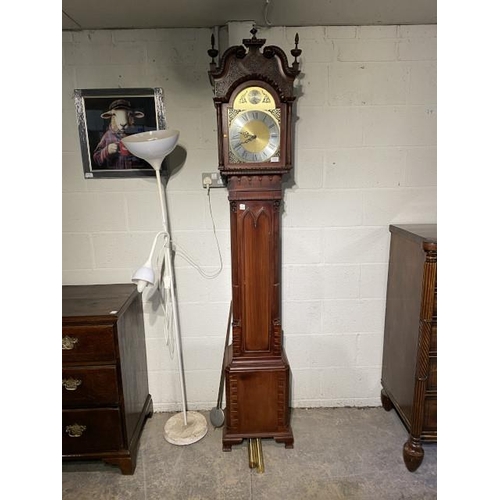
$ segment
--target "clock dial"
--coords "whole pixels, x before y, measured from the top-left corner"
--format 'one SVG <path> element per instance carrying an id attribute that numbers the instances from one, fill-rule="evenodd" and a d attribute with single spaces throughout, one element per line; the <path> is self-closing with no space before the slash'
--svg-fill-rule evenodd
<path id="1" fill-rule="evenodd" d="M 259 89 L 255 88 L 249 90 L 248 95 L 248 99 L 251 104 L 255 105 L 259 104 L 262 100 L 262 93 Z"/>
<path id="2" fill-rule="evenodd" d="M 272 109 L 276 107 L 274 98 L 272 96 L 266 89 L 258 86 L 251 86 L 244 89 L 238 93 L 234 100 L 234 107 L 241 110 L 252 109 L 262 109 L 260 110 Z"/>
<path id="3" fill-rule="evenodd" d="M 280 143 L 280 128 L 278 123 L 272 115 L 264 111 L 258 110 L 252 110 L 240 113 L 233 119 L 229 129 L 229 143 L 232 151 L 242 162 L 257 163 L 264 162 L 276 158 Z"/>

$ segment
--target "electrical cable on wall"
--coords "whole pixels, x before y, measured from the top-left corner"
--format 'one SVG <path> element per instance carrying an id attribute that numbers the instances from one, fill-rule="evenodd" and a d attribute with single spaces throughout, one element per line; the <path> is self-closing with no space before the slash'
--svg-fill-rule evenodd
<path id="1" fill-rule="evenodd" d="M 263 26 L 257 23 L 253 23 L 254 27 L 261 29 L 269 28 L 269 27 L 273 26 L 272 22 L 269 19 L 269 9 L 271 2 L 271 0 L 264 0 L 265 2 L 263 10 L 263 16 L 265 25 Z"/>
<path id="2" fill-rule="evenodd" d="M 211 219 L 212 224 L 212 228 L 216 243 L 218 254 L 219 262 L 219 266 L 218 270 L 214 274 L 210 274 L 204 271 L 199 264 L 198 265 L 179 244 L 174 241 L 173 242 L 175 252 L 179 254 L 183 258 L 193 267 L 198 271 L 200 275 L 206 279 L 213 279 L 220 275 L 223 268 L 223 264 L 219 241 L 217 235 L 214 217 L 213 214 L 210 193 L 210 186 L 208 186 L 208 197 L 209 211 Z"/>
<path id="3" fill-rule="evenodd" d="M 158 290 L 160 294 L 160 301 L 165 317 L 163 328 L 165 341 L 168 348 L 171 359 L 173 359 L 175 352 L 175 339 L 173 335 L 173 321 L 171 280 L 163 271 L 159 272 L 163 282 L 159 283 Z M 218 253 L 219 263 L 219 268 L 215 273 L 211 274 L 206 273 L 187 253 L 179 244 L 172 240 L 174 253 L 185 259 L 192 267 L 196 269 L 203 278 L 208 279 L 214 279 L 222 273 L 223 264 L 219 241 L 217 235 L 215 222 L 213 214 L 210 193 L 210 187 L 209 185 L 207 194 L 213 233 L 215 238 Z M 157 256 L 155 268 L 161 268 L 165 260 L 165 253 L 168 249 L 167 239 L 165 239 L 160 251 Z"/>
<path id="4" fill-rule="evenodd" d="M 271 1 L 272 0 L 265 0 L 264 15 L 264 19 L 267 26 L 272 26 L 272 24 L 268 19 L 268 11 Z"/>

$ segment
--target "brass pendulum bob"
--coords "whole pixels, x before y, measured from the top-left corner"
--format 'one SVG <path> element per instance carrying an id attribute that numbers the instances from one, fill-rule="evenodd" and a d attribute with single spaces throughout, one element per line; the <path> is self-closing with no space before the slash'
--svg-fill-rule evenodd
<path id="1" fill-rule="evenodd" d="M 260 438 L 251 438 L 248 440 L 249 468 L 257 468 L 257 473 L 264 473 L 264 467 L 262 447 L 261 440 Z"/>

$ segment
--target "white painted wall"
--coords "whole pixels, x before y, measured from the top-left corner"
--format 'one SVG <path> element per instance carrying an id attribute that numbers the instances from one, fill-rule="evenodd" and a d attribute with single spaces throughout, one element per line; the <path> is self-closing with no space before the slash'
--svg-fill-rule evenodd
<path id="1" fill-rule="evenodd" d="M 436 26 L 263 28 L 258 35 L 288 50 L 292 48 L 295 33 L 299 31 L 303 74 L 299 77 L 295 150 L 295 169 L 286 187 L 283 222 L 283 324 L 286 348 L 292 370 L 292 406 L 379 405 L 380 382 L 389 237 L 389 223 L 436 223 Z M 133 271 L 146 260 L 154 234 L 162 228 L 155 179 L 84 180 L 72 96 L 74 88 L 133 87 L 163 87 L 168 127 L 181 130 L 180 145 L 187 151 L 186 163 L 169 181 L 167 192 L 173 237 L 209 274 L 217 270 L 218 261 L 206 190 L 201 187 L 201 173 L 217 169 L 215 114 L 208 76 L 210 29 L 169 29 L 63 32 L 63 222 L 63 284 L 129 282 Z M 216 403 L 230 295 L 229 214 L 226 189 L 211 191 L 213 211 L 225 267 L 217 279 L 206 280 L 180 256 L 175 259 L 189 408 L 210 409 Z M 144 295 L 150 391 L 157 411 L 180 409 L 180 394 L 176 360 L 166 347 L 157 302 Z"/>

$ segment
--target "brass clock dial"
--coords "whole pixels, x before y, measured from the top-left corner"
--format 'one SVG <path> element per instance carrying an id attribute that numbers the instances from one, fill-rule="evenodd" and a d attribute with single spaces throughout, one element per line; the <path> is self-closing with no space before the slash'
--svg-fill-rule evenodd
<path id="1" fill-rule="evenodd" d="M 229 143 L 231 149 L 238 159 L 244 162 L 257 163 L 268 161 L 278 160 L 276 154 L 279 149 L 280 141 L 280 128 L 278 122 L 271 114 L 261 110 L 249 110 L 238 114 L 232 121 L 229 130 Z"/>
<path id="2" fill-rule="evenodd" d="M 250 86 L 238 93 L 234 100 L 234 107 L 241 110 L 246 109 L 255 109 L 268 110 L 276 107 L 274 98 L 267 90 L 259 86 Z"/>

